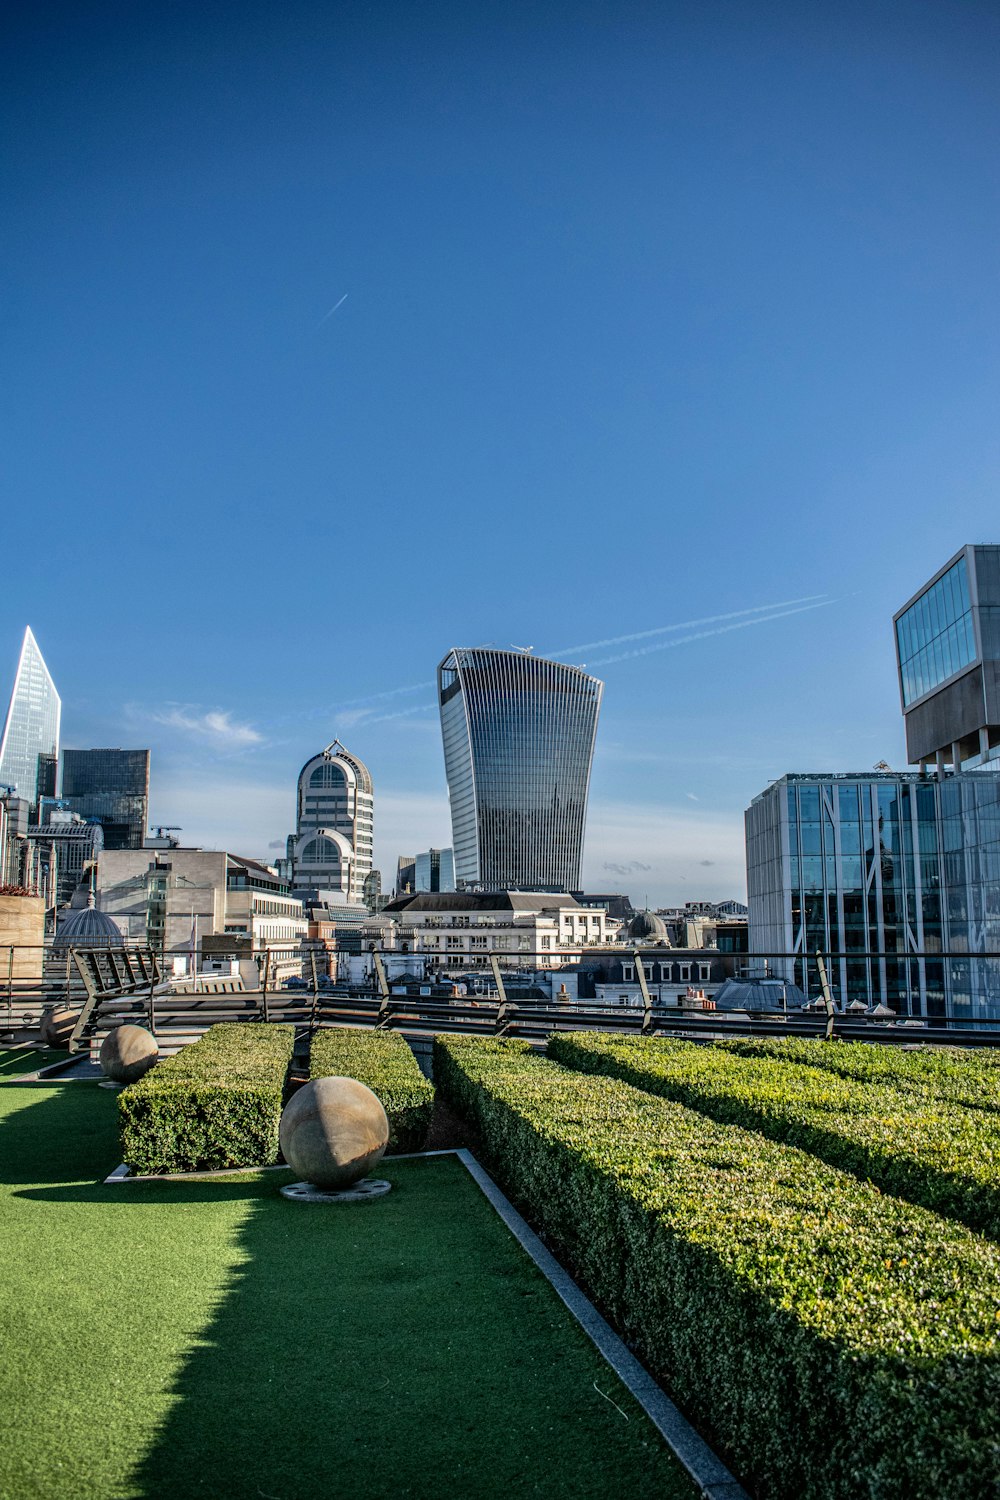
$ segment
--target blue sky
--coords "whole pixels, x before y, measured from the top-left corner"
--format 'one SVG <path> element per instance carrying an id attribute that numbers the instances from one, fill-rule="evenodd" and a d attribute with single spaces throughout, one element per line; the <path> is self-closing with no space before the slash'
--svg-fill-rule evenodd
<path id="1" fill-rule="evenodd" d="M 5 561 L 0 640 L 11 678 L 25 622 L 31 624 L 63 696 L 65 743 L 153 746 L 153 814 L 194 841 L 262 855 L 292 827 L 294 781 L 303 759 L 337 734 L 370 765 L 376 784 L 376 857 L 389 878 L 398 853 L 450 841 L 440 742 L 431 693 L 358 701 L 428 680 L 449 646 L 490 642 L 551 650 L 678 625 L 680 630 L 578 655 L 605 678 L 585 870 L 589 885 L 659 902 L 742 893 L 742 808 L 783 771 L 904 765 L 890 613 L 961 544 L 997 539 L 1000 182 L 1000 11 L 976 3 L 404 4 L 147 4 L 14 7 L 2 65 L 4 239 L 0 339 L 4 414 Z"/>

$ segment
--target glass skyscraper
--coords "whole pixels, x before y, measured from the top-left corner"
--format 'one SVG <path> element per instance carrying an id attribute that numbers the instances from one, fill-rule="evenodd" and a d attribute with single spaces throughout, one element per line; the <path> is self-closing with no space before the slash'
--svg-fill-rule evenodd
<path id="1" fill-rule="evenodd" d="M 148 812 L 150 751 L 113 749 L 69 750 L 63 751 L 61 800 L 66 807 L 80 815 L 86 821 L 99 822 L 102 826 L 104 847 L 108 849 L 142 849 L 146 832 Z"/>
<path id="2" fill-rule="evenodd" d="M 455 648 L 448 653 L 437 672 L 446 772 L 450 795 L 456 880 L 460 886 L 489 890 L 566 891 L 578 889 L 591 765 L 603 684 L 579 668 L 540 658 L 526 652 L 488 648 Z"/>
<path id="3" fill-rule="evenodd" d="M 61 701 L 30 627 L 25 633 L 0 747 L 0 783 L 14 788 L 17 796 L 35 805 L 40 794 L 49 794 L 54 788 L 45 784 L 59 752 Z M 40 772 L 43 785 L 39 786 Z"/>

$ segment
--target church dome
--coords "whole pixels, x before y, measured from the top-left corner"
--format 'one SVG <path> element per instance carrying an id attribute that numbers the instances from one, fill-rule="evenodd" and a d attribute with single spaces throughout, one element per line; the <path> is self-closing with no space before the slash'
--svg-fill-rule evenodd
<path id="1" fill-rule="evenodd" d="M 669 940 L 666 924 L 658 915 L 647 909 L 636 914 L 628 925 L 628 940 L 634 943 L 653 944 L 668 944 Z"/>
<path id="2" fill-rule="evenodd" d="M 53 940 L 53 949 L 125 947 L 125 940 L 120 929 L 110 916 L 92 906 L 68 911 L 59 922 Z"/>

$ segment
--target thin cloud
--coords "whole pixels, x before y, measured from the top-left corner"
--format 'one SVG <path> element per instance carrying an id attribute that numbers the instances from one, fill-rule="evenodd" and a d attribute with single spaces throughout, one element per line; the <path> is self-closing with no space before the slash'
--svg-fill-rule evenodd
<path id="1" fill-rule="evenodd" d="M 233 720 L 229 711 L 214 710 L 200 713 L 184 706 L 175 706 L 165 710 L 152 713 L 149 717 L 156 723 L 192 734 L 216 745 L 231 748 L 239 748 L 262 743 L 264 737 L 250 725 L 238 723 Z"/>

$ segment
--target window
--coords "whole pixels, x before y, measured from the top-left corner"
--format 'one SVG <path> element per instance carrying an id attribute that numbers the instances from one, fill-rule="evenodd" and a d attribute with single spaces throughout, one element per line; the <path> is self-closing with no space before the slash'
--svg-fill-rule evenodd
<path id="1" fill-rule="evenodd" d="M 634 965 L 623 964 L 622 969 L 622 977 L 625 982 L 632 982 L 635 977 Z"/>
<path id="2" fill-rule="evenodd" d="M 540 939 L 540 943 L 541 949 L 546 950 L 551 949 L 552 943 L 551 935 L 543 935 Z"/>
<path id="3" fill-rule="evenodd" d="M 699 963 L 698 967 L 699 971 L 699 980 L 703 982 L 710 980 L 711 974 L 711 967 L 709 963 Z"/>
<path id="4" fill-rule="evenodd" d="M 690 963 L 683 963 L 679 965 L 679 977 L 682 982 L 690 982 L 691 974 L 691 967 Z"/>

